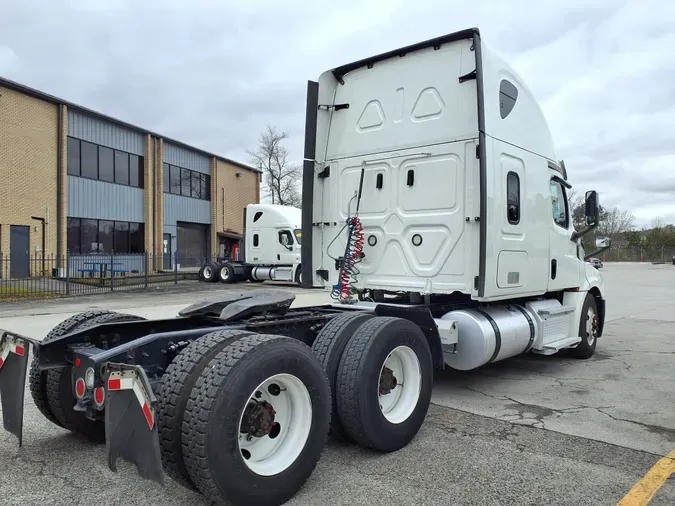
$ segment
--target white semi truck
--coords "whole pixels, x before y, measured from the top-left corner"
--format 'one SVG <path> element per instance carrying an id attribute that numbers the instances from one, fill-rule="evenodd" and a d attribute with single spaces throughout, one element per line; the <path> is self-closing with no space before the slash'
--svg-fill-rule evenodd
<path id="1" fill-rule="evenodd" d="M 241 281 L 260 282 L 266 280 L 292 282 L 300 284 L 302 280 L 301 275 L 301 210 L 296 207 L 271 204 L 250 204 L 245 207 L 244 218 L 244 245 L 239 254 L 241 261 L 234 259 L 223 262 L 207 262 L 201 269 L 199 275 L 200 279 L 207 282 L 220 281 L 227 284 Z"/>
<path id="2" fill-rule="evenodd" d="M 570 187 L 564 162 L 558 160 L 546 120 L 530 89 L 513 68 L 483 43 L 477 30 L 468 30 L 332 69 L 309 85 L 309 114 L 305 159 L 304 201 L 313 203 L 303 208 L 303 274 L 311 286 L 328 287 L 340 301 L 356 301 L 354 307 L 379 307 L 388 314 L 395 314 L 398 308 L 447 307 L 434 311 L 434 320 L 442 339 L 442 361 L 449 367 L 465 370 L 527 352 L 550 355 L 564 349 L 583 358 L 591 357 L 604 320 L 605 308 L 602 275 L 587 262 L 579 238 L 599 224 L 597 192 L 586 192 L 586 229 L 575 231 L 567 195 Z"/>
<path id="3" fill-rule="evenodd" d="M 378 452 L 393 452 L 407 445 L 417 435 L 429 409 L 434 372 L 448 367 L 466 371 L 524 353 L 551 355 L 560 351 L 586 360 L 593 355 L 605 321 L 605 299 L 602 274 L 583 259 L 599 253 L 585 254 L 579 239 L 599 224 L 598 194 L 586 193 L 586 227 L 575 231 L 566 194 L 570 187 L 564 163 L 558 161 L 547 125 L 534 97 L 517 73 L 482 42 L 478 29 L 469 29 L 332 69 L 308 84 L 301 237 L 295 234 L 296 221 L 289 220 L 286 228 L 302 241 L 302 285 L 330 289 L 334 303 L 292 309 L 295 296 L 287 291 L 228 290 L 181 310 L 177 318 L 150 320 L 104 310 L 74 315 L 55 327 L 43 340 L 0 330 L 0 395 L 5 430 L 23 439 L 23 405 L 30 347 L 34 354 L 27 383 L 36 408 L 51 422 L 84 437 L 107 444 L 109 469 L 115 471 L 118 457 L 135 463 L 141 476 L 163 483 L 166 475 L 217 503 L 272 505 L 288 501 L 310 477 L 324 449 L 327 433 Z M 292 254 L 261 260 L 300 265 L 287 244 L 272 255 Z M 270 266 L 250 270 L 255 279 L 274 278 Z M 247 222 L 247 239 L 257 225 L 262 246 L 263 220 Z M 247 240 L 246 259 L 256 255 Z M 266 237 L 277 244 L 280 237 L 271 231 Z"/>

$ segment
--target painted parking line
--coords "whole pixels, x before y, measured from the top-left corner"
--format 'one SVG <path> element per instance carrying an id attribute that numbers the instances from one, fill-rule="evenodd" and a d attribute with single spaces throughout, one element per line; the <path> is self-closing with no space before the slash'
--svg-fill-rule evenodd
<path id="1" fill-rule="evenodd" d="M 648 472 L 641 480 L 637 482 L 634 486 L 616 506 L 644 506 L 649 503 L 657 492 L 675 471 L 675 449 L 669 455 L 659 460 Z"/>

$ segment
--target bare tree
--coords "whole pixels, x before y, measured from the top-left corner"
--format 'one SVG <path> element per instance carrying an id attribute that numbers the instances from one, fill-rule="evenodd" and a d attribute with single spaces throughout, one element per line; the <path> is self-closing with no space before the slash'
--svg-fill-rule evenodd
<path id="1" fill-rule="evenodd" d="M 246 151 L 252 158 L 252 164 L 263 172 L 263 180 L 265 184 L 264 195 L 271 198 L 273 204 L 287 205 L 301 208 L 302 200 L 300 186 L 302 178 L 302 169 L 300 165 L 289 161 L 289 153 L 283 142 L 288 138 L 287 132 L 278 132 L 275 127 L 268 125 L 265 131 L 260 135 L 258 149 Z"/>
<path id="2" fill-rule="evenodd" d="M 635 218 L 632 212 L 627 210 L 623 210 L 617 207 L 612 208 L 608 210 L 608 209 L 601 208 L 601 216 L 599 225 L 597 229 L 597 235 L 616 239 L 619 234 L 623 234 L 634 229 L 635 223 Z"/>
<path id="3" fill-rule="evenodd" d="M 659 230 L 665 227 L 665 222 L 663 218 L 661 217 L 656 217 L 651 221 L 651 226 L 652 230 Z"/>

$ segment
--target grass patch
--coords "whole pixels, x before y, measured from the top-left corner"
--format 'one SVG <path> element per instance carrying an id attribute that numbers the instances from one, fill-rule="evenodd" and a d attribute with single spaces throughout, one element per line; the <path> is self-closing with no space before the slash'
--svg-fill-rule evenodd
<path id="1" fill-rule="evenodd" d="M 40 299 L 57 297 L 61 294 L 57 292 L 41 291 L 18 287 L 6 287 L 0 286 L 0 300 L 6 301 L 10 301 L 30 299 Z"/>

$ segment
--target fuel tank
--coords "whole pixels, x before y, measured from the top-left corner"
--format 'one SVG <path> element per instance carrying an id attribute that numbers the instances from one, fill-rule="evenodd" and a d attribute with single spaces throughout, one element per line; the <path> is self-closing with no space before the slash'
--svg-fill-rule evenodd
<path id="1" fill-rule="evenodd" d="M 513 304 L 488 307 L 456 310 L 445 314 L 440 319 L 453 320 L 457 322 L 458 335 L 458 342 L 454 353 L 444 352 L 444 361 L 449 367 L 459 370 L 471 370 L 487 364 L 525 353 L 530 350 L 537 337 L 537 327 L 534 323 L 533 316 L 525 306 Z"/>

